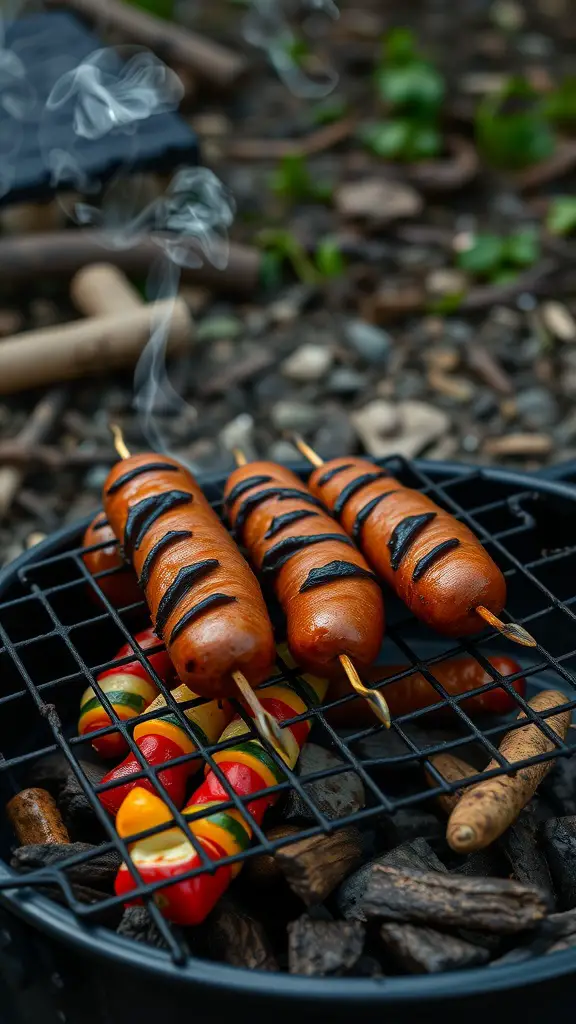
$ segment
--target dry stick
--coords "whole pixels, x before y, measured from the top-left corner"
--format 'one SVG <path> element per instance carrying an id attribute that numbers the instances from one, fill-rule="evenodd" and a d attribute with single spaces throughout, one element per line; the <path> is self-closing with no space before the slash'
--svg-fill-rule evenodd
<path id="1" fill-rule="evenodd" d="M 459 853 L 466 853 L 485 848 L 502 834 L 516 818 L 534 794 L 538 786 L 553 765 L 553 760 L 548 760 L 520 769 L 513 775 L 494 777 L 477 783 L 468 788 L 452 812 L 447 828 L 447 840 L 452 849 Z M 522 728 L 513 730 L 504 736 L 498 749 L 512 767 L 514 763 L 554 750 L 554 744 L 535 722 Z M 559 691 L 544 690 L 529 701 L 529 706 L 536 712 L 543 712 L 569 702 L 569 698 Z M 547 724 L 560 739 L 565 740 L 571 717 L 571 711 L 565 711 L 546 719 Z M 498 760 L 492 760 L 484 771 L 490 771 L 500 767 Z M 521 712 L 517 719 L 526 718 L 525 712 Z"/>
<path id="2" fill-rule="evenodd" d="M 11 284 L 33 280 L 37 276 L 70 276 L 84 266 L 105 260 L 132 275 L 145 276 L 153 264 L 157 262 L 162 250 L 151 238 L 142 239 L 133 246 L 125 249 L 110 249 L 108 233 L 94 229 L 67 230 L 0 238 L 0 280 Z M 203 259 L 201 267 L 182 267 L 182 280 L 218 290 L 251 293 L 258 287 L 262 256 L 259 249 L 231 242 L 228 249 L 226 266 L 222 270 Z M 190 239 L 189 250 L 201 254 L 194 242 Z"/>
<path id="3" fill-rule="evenodd" d="M 301 139 L 233 139 L 226 150 L 226 156 L 231 159 L 242 160 L 279 160 L 287 156 L 299 156 L 308 157 L 322 153 L 348 138 L 353 132 L 357 122 L 356 118 L 348 117 L 324 127 Z"/>
<path id="4" fill-rule="evenodd" d="M 90 20 L 97 22 L 99 28 L 112 28 L 132 44 L 138 44 L 160 53 L 170 61 L 183 66 L 200 79 L 219 88 L 229 88 L 248 68 L 244 58 L 223 46 L 192 32 L 181 25 L 170 22 L 118 0 L 65 0 L 65 5 Z M 50 7 L 62 6 L 62 0 L 47 0 Z"/>
<path id="5" fill-rule="evenodd" d="M 523 646 L 535 647 L 537 644 L 533 637 L 520 625 L 513 623 L 506 623 L 501 620 L 484 606 L 480 605 L 475 608 L 476 613 L 480 616 L 490 625 L 503 635 Z M 294 444 L 303 455 L 317 468 L 324 465 L 324 461 L 304 440 L 298 433 L 292 433 L 292 440 Z M 357 688 L 352 680 L 350 680 L 355 689 Z M 373 693 L 378 691 L 367 691 Z"/>
<path id="6" fill-rule="evenodd" d="M 6 812 L 21 845 L 42 844 L 68 844 L 70 840 L 69 835 L 54 799 L 48 791 L 40 788 L 29 788 L 21 791 L 12 798 L 6 806 Z"/>
<path id="7" fill-rule="evenodd" d="M 339 660 L 352 687 L 361 697 L 365 698 L 377 717 L 388 729 L 391 725 L 391 717 L 387 702 L 379 691 L 366 687 L 360 678 L 356 669 L 348 655 L 340 653 Z M 247 460 L 243 450 L 235 448 L 231 450 L 239 467 L 247 464 Z"/>
<path id="8" fill-rule="evenodd" d="M 29 462 L 35 446 L 47 436 L 55 424 L 63 409 L 66 401 L 66 392 L 62 389 L 54 389 L 47 394 L 39 401 L 25 425 L 12 443 L 18 445 L 26 455 L 26 462 Z M 25 473 L 24 469 L 13 466 L 1 466 L 0 471 L 0 515 L 6 515 L 22 483 Z"/>
<path id="9" fill-rule="evenodd" d="M 275 718 L 262 705 L 257 695 L 244 675 L 240 670 L 235 670 L 232 674 L 235 683 L 243 699 L 252 711 L 259 731 L 273 747 L 289 758 L 291 753 L 287 739 Z M 115 423 L 111 423 L 110 427 L 113 437 L 116 450 L 121 459 L 130 459 L 130 452 L 125 443 L 121 427 Z"/>
<path id="10" fill-rule="evenodd" d="M 89 265 L 78 272 L 73 279 L 70 286 L 71 298 L 77 308 L 86 316 L 94 316 L 120 314 L 141 308 L 143 304 L 142 298 L 125 275 L 113 264 L 105 262 Z"/>

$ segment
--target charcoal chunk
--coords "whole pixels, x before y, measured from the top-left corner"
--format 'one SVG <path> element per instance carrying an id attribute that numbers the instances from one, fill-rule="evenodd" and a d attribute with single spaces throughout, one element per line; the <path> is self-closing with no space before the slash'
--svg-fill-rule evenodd
<path id="1" fill-rule="evenodd" d="M 307 743 L 304 748 L 298 762 L 297 773 L 302 781 L 307 796 L 311 804 L 329 820 L 336 820 L 358 811 L 365 806 L 365 793 L 363 783 L 354 771 L 347 771 L 306 782 L 306 776 L 318 772 L 341 767 L 345 763 L 333 753 L 313 743 Z M 317 819 L 309 804 L 295 791 L 291 791 L 286 805 L 285 816 L 288 820 L 300 820 L 317 823 Z"/>
<path id="2" fill-rule="evenodd" d="M 254 970 L 275 971 L 279 969 L 270 941 L 262 924 L 228 896 L 217 905 L 207 921 L 207 940 L 211 953 L 218 959 L 237 967 L 243 967 Z"/>
<path id="3" fill-rule="evenodd" d="M 493 846 L 483 850 L 476 851 L 466 856 L 463 862 L 452 869 L 452 873 L 462 876 L 469 877 L 473 876 L 480 877 L 506 877 L 509 873 L 507 866 L 496 847 Z"/>
<path id="4" fill-rule="evenodd" d="M 135 907 L 127 907 L 117 928 L 118 934 L 136 941 L 148 943 L 157 948 L 164 949 L 168 948 L 162 935 L 145 907 Z"/>
<path id="5" fill-rule="evenodd" d="M 326 921 L 313 921 L 307 914 L 288 925 L 289 947 L 289 973 L 314 976 L 343 974 L 353 968 L 362 953 L 364 944 L 364 927 L 360 922 Z"/>
<path id="6" fill-rule="evenodd" d="M 569 910 L 576 907 L 576 816 L 571 816 L 551 819 L 545 823 L 542 829 L 542 842 L 556 891 L 559 910 Z"/>
<path id="7" fill-rule="evenodd" d="M 410 843 L 406 843 L 364 865 L 346 879 L 338 889 L 336 895 L 336 902 L 339 910 L 344 918 L 362 920 L 366 919 L 361 907 L 361 903 L 363 898 L 375 864 L 381 864 L 397 868 L 402 868 L 445 872 L 446 868 L 438 858 L 425 839 L 417 839 Z"/>
<path id="8" fill-rule="evenodd" d="M 379 830 L 384 836 L 389 845 L 394 846 L 422 838 L 426 840 L 443 838 L 446 830 L 445 822 L 441 822 L 435 814 L 422 808 L 401 808 L 391 817 L 387 817 L 381 820 Z"/>
<path id="9" fill-rule="evenodd" d="M 543 781 L 539 791 L 551 805 L 558 816 L 569 816 L 576 815 L 576 756 L 558 758 L 553 768 Z"/>
<path id="10" fill-rule="evenodd" d="M 512 869 L 513 875 L 518 881 L 536 885 L 547 894 L 551 908 L 555 906 L 555 894 L 549 867 L 545 856 L 539 844 L 537 824 L 531 814 L 523 812 L 514 824 L 501 837 L 499 844 Z"/>
<path id="11" fill-rule="evenodd" d="M 381 925 L 380 936 L 386 948 L 403 968 L 412 973 L 435 973 L 475 966 L 486 963 L 489 959 L 488 951 L 458 937 L 439 932 L 431 928 L 409 924 L 389 923 Z"/>
<path id="12" fill-rule="evenodd" d="M 90 852 L 94 855 L 90 859 L 63 869 L 67 878 L 74 883 L 105 892 L 112 892 L 115 878 L 121 862 L 120 855 L 115 851 L 107 851 L 98 855 L 98 846 L 79 842 L 72 844 L 35 844 L 21 847 L 14 851 L 11 860 L 11 866 L 18 870 L 28 872 L 57 865 L 76 855 Z"/>

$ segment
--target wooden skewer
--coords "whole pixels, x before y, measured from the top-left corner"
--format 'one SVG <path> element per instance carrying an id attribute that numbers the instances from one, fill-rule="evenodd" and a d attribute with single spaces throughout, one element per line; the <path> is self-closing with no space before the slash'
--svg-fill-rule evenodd
<path id="1" fill-rule="evenodd" d="M 286 736 L 275 719 L 262 705 L 255 692 L 241 671 L 236 670 L 232 674 L 241 695 L 252 711 L 259 732 L 275 749 L 279 749 L 280 753 L 289 758 L 291 752 L 288 746 L 288 741 Z M 129 458 L 131 454 L 125 443 L 121 427 L 115 423 L 110 423 L 110 427 L 114 440 L 114 446 L 121 459 Z"/>
<path id="2" fill-rule="evenodd" d="M 485 621 L 504 636 L 513 641 L 524 646 L 537 647 L 537 641 L 521 626 L 515 623 L 505 623 L 484 606 L 478 605 L 475 610 Z M 299 434 L 294 433 L 290 436 L 294 444 L 315 468 L 323 465 L 324 461 L 307 443 Z"/>
<path id="3" fill-rule="evenodd" d="M 389 708 L 382 694 L 377 690 L 366 687 L 348 655 L 340 654 L 339 660 L 352 687 L 358 695 L 367 700 L 376 716 L 387 729 L 391 727 L 391 718 Z M 232 450 L 238 466 L 246 465 L 248 460 L 241 449 L 236 448 Z M 318 464 L 322 464 L 322 459 Z"/>

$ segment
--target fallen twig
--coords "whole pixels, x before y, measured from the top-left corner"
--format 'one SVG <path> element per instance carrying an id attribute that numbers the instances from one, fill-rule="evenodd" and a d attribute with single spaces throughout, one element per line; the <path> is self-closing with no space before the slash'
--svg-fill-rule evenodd
<path id="1" fill-rule="evenodd" d="M 12 442 L 3 442 L 18 447 L 27 456 L 20 465 L 4 466 L 0 469 L 0 515 L 6 515 L 24 479 L 24 470 L 32 461 L 29 455 L 30 451 L 46 438 L 58 419 L 65 405 L 67 394 L 64 389 L 58 388 L 49 392 L 39 401 L 22 430 Z M 0 454 L 0 462 L 8 462 Z"/>
<path id="2" fill-rule="evenodd" d="M 356 125 L 356 117 L 347 117 L 324 127 L 313 133 L 300 139 L 233 139 L 225 152 L 228 158 L 240 160 L 279 160 L 287 156 L 300 156 L 307 157 L 319 154 L 329 149 L 350 137 Z"/>

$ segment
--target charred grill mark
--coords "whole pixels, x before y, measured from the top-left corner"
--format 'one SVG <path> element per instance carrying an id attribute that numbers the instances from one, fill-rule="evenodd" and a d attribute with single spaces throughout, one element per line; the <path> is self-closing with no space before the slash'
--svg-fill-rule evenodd
<path id="1" fill-rule="evenodd" d="M 352 531 L 352 538 L 357 544 L 360 540 L 362 528 L 374 509 L 381 503 L 379 502 L 398 491 L 392 490 L 383 493 L 370 500 L 358 513 L 355 519 Z"/>
<path id="2" fill-rule="evenodd" d="M 371 572 L 353 563 L 340 560 L 334 560 L 326 565 L 311 570 L 307 578 L 301 586 L 299 592 L 302 593 L 308 590 L 339 580 L 347 578 L 365 578 L 377 582 L 375 575 Z"/>
<path id="3" fill-rule="evenodd" d="M 212 608 L 222 606 L 237 601 L 237 598 L 223 593 L 215 593 L 201 601 L 186 612 L 176 624 L 171 633 L 167 645 L 171 645 L 188 625 L 195 620 L 206 611 Z"/>
<path id="4" fill-rule="evenodd" d="M 352 468 L 354 464 L 345 464 L 334 468 L 333 468 L 324 473 L 317 481 L 317 486 L 322 487 L 336 476 L 345 471 Z"/>
<path id="5" fill-rule="evenodd" d="M 388 546 L 390 553 L 392 571 L 397 571 L 401 564 L 404 557 L 410 549 L 417 537 L 436 516 L 436 511 L 405 517 L 395 528 L 388 542 Z"/>
<path id="6" fill-rule="evenodd" d="M 101 519 L 93 522 L 92 527 L 93 531 L 98 531 L 104 528 L 109 525 L 109 521 L 105 516 Z"/>
<path id="7" fill-rule="evenodd" d="M 310 510 L 302 509 L 304 510 L 294 510 L 273 518 L 267 530 L 264 534 L 264 539 L 269 539 L 273 537 L 283 529 L 292 524 L 305 518 L 313 517 L 317 517 L 320 513 Z"/>
<path id="8" fill-rule="evenodd" d="M 196 582 L 215 570 L 221 563 L 216 559 L 207 559 L 181 568 L 172 582 L 165 592 L 159 604 L 154 625 L 156 633 L 161 636 L 168 619 L 178 604 Z"/>
<path id="9" fill-rule="evenodd" d="M 240 496 L 252 488 L 259 485 L 270 482 L 274 479 L 270 476 L 262 475 L 255 475 L 241 481 L 233 488 L 225 499 L 225 503 L 227 507 L 231 507 Z"/>
<path id="10" fill-rule="evenodd" d="M 193 536 L 192 531 L 186 530 L 180 531 L 169 531 L 155 544 L 146 557 L 140 574 L 139 581 L 141 587 L 145 588 L 149 582 L 152 569 L 159 555 L 179 540 L 187 539 Z"/>
<path id="11" fill-rule="evenodd" d="M 260 569 L 262 573 L 276 573 L 293 555 L 307 547 L 327 541 L 336 541 L 352 547 L 352 541 L 348 537 L 338 533 L 326 533 L 306 536 L 295 536 L 286 538 L 268 550 L 263 557 Z"/>
<path id="12" fill-rule="evenodd" d="M 438 545 L 420 559 L 416 565 L 413 572 L 412 577 L 413 582 L 418 582 L 430 567 L 445 554 L 455 549 L 460 545 L 460 541 L 456 538 L 452 538 Z"/>
<path id="13" fill-rule="evenodd" d="M 124 533 L 124 547 L 125 557 L 130 559 L 134 551 L 138 549 L 148 530 L 160 516 L 182 505 L 188 504 L 193 501 L 193 495 L 188 492 L 173 490 L 145 498 L 129 508 Z"/>
<path id="14" fill-rule="evenodd" d="M 305 490 L 299 490 L 292 488 L 275 487 L 249 495 L 242 503 L 234 519 L 234 526 L 237 533 L 240 536 L 247 519 L 253 510 L 270 498 L 274 497 L 281 501 L 293 499 L 297 499 L 306 504 L 312 505 L 316 507 L 322 508 L 322 503 L 315 497 Z"/>
<path id="15" fill-rule="evenodd" d="M 111 496 L 121 490 L 127 483 L 141 475 L 150 472 L 157 471 L 180 472 L 180 467 L 167 462 L 156 461 L 135 467 L 116 479 L 112 485 L 106 491 L 107 496 Z"/>
<path id="16" fill-rule="evenodd" d="M 360 490 L 364 487 L 373 482 L 384 477 L 389 477 L 387 471 L 383 470 L 376 472 L 363 474 L 346 485 L 343 489 L 333 507 L 333 514 L 336 518 L 340 517 L 348 501 Z"/>

